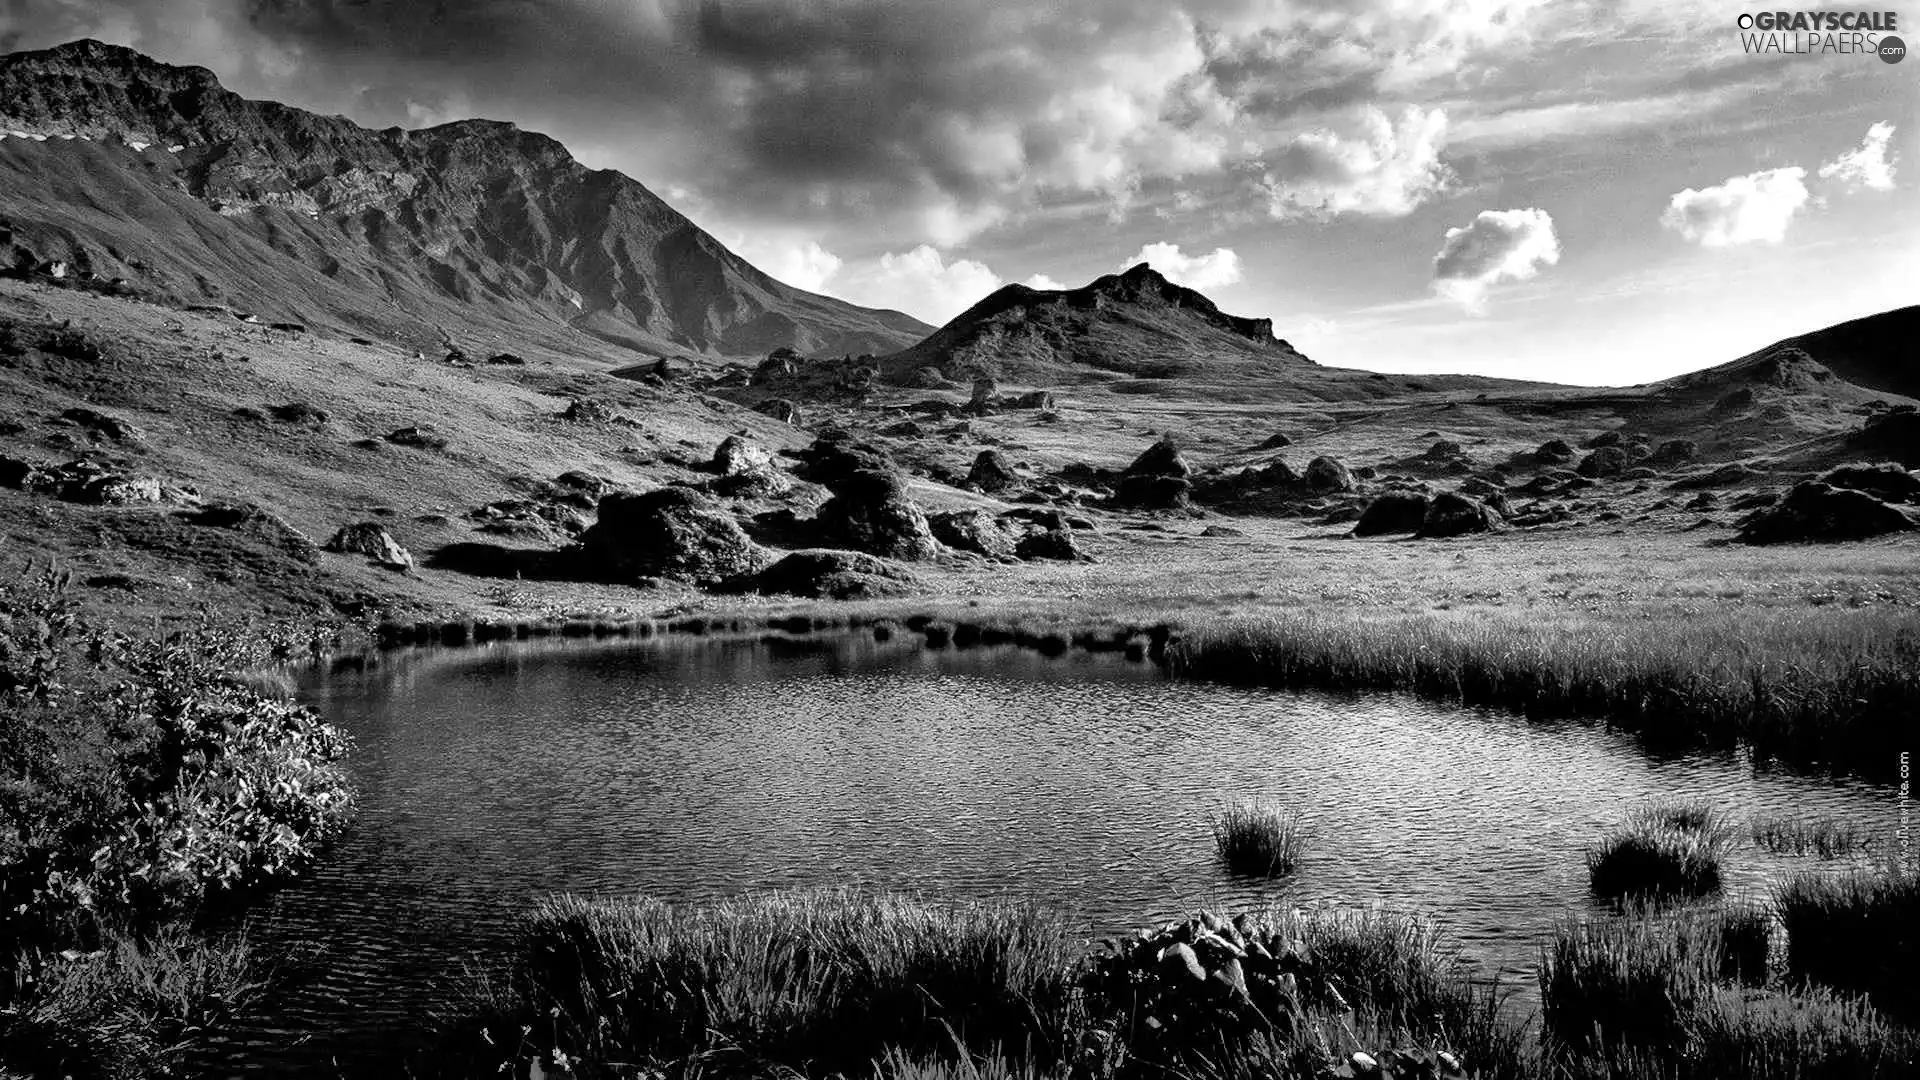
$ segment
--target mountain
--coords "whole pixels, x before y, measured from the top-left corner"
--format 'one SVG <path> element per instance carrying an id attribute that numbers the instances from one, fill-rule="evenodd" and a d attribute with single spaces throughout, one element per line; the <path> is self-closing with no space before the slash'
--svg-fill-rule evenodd
<path id="1" fill-rule="evenodd" d="M 423 130 L 368 130 L 347 120 L 233 95 L 206 69 L 164 65 L 129 49 L 82 41 L 47 50 L 0 56 L 0 253 L 15 268 L 65 261 L 74 274 L 123 279 L 132 292 L 178 303 L 218 303 L 281 319 L 427 343 L 481 323 L 561 344 L 582 336 L 647 352 L 755 356 L 785 345 L 806 353 L 885 353 L 915 342 L 931 328 L 902 313 L 867 309 L 786 286 L 751 266 L 632 178 L 582 166 L 555 140 L 496 121 L 463 121 Z"/>
<path id="2" fill-rule="evenodd" d="M 1032 385 L 1058 385 L 1124 378 L 1227 382 L 1313 367 L 1312 362 L 1273 335 L 1271 320 L 1228 316 L 1201 293 L 1172 283 L 1143 262 L 1120 274 L 1103 276 L 1076 290 L 1040 290 L 1017 284 L 1002 287 L 915 345 L 879 360 L 888 381 L 911 383 L 928 367 L 950 380 L 985 376 Z"/>

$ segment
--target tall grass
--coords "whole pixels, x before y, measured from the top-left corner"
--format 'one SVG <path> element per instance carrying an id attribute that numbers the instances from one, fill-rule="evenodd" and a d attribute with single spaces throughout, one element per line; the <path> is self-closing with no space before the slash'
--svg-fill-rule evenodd
<path id="1" fill-rule="evenodd" d="M 1678 805 L 1647 805 L 1634 810 L 1623 824 L 1585 852 L 1593 891 L 1602 897 L 1649 896 L 1695 896 L 1716 891 L 1721 885 L 1721 862 L 1731 846 L 1737 831 L 1729 821 L 1703 802 Z"/>
<path id="2" fill-rule="evenodd" d="M 541 902 L 525 924 L 514 1017 L 502 1017 L 488 1038 L 514 1037 L 520 1024 L 533 1024 L 540 1042 L 598 1062 L 729 1056 L 746 1063 L 825 1071 L 862 1070 L 884 1053 L 1004 1053 L 1051 1061 L 1071 998 L 1072 946 L 1059 918 L 1035 906 L 1010 903 L 928 904 L 894 894 L 851 891 L 754 895 L 707 905 L 559 897 Z"/>
<path id="3" fill-rule="evenodd" d="M 1768 815 L 1753 819 L 1748 829 L 1754 844 L 1774 854 L 1817 855 L 1823 859 L 1839 859 L 1865 851 L 1873 842 L 1872 835 L 1855 823 L 1828 815 L 1809 817 L 1786 815 Z"/>
<path id="4" fill-rule="evenodd" d="M 210 940 L 172 925 L 152 934 L 112 931 L 91 952 L 33 950 L 14 958 L 12 986 L 0 990 L 0 1072 L 17 1068 L 29 1075 L 128 1078 L 169 1075 L 178 1067 L 189 1040 L 219 1026 L 264 992 L 269 974 L 241 936 Z"/>
<path id="5" fill-rule="evenodd" d="M 1880 1007 L 1910 1021 L 1920 1020 L 1920 993 L 1915 992 L 1916 973 L 1920 971 L 1920 872 L 1895 862 L 1878 870 L 1858 870 L 1840 875 L 1803 872 L 1789 877 L 1776 888 L 1774 901 L 1787 932 L 1787 966 L 1791 976 L 1847 991 L 1869 993 Z"/>
<path id="6" fill-rule="evenodd" d="M 1208 821 L 1218 855 L 1234 873 L 1258 876 L 1281 876 L 1292 872 L 1304 851 L 1307 836 L 1299 813 L 1286 811 L 1265 803 L 1247 801 L 1228 805 L 1209 815 Z"/>
<path id="7" fill-rule="evenodd" d="M 1883 776 L 1914 739 L 1906 718 L 1920 712 L 1920 636 L 1898 612 L 1754 610 L 1693 618 L 1631 622 L 1573 613 L 1554 618 L 1488 615 L 1466 621 L 1441 613 L 1389 614 L 1363 618 L 1304 609 L 1202 621 L 1187 627 L 1167 652 L 1170 668 L 1181 676 L 1231 682 L 1338 689 L 1404 691 L 1471 704 L 1513 708 L 1529 714 L 1600 717 L 1668 745 L 1750 745 L 1759 755 L 1805 766 L 1836 766 Z"/>

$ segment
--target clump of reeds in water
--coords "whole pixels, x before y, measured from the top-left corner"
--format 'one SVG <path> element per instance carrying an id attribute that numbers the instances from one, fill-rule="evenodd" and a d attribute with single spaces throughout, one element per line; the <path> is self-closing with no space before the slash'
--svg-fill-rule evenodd
<path id="1" fill-rule="evenodd" d="M 1827 815 L 1808 817 L 1768 815 L 1750 821 L 1749 834 L 1756 845 L 1773 854 L 1816 855 L 1823 859 L 1840 859 L 1865 851 L 1873 842 L 1869 833 L 1855 823 Z"/>
<path id="2" fill-rule="evenodd" d="M 1233 872 L 1247 875 L 1278 876 L 1292 873 L 1304 852 L 1306 835 L 1300 814 L 1256 801 L 1244 801 L 1228 805 L 1209 815 L 1209 824 L 1219 856 Z"/>
<path id="3" fill-rule="evenodd" d="M 1895 862 L 1883 867 L 1840 874 L 1804 872 L 1789 877 L 1775 889 L 1774 902 L 1788 935 L 1787 966 L 1790 975 L 1840 989 L 1870 993 L 1877 1004 L 1910 1021 L 1920 1019 L 1920 997 L 1912 993 L 1914 972 L 1920 965 L 1920 871 Z"/>
<path id="4" fill-rule="evenodd" d="M 1721 814 L 1705 803 L 1646 805 L 1632 812 L 1626 821 L 1585 853 L 1593 891 L 1603 897 L 1698 896 L 1720 889 L 1722 860 L 1732 846 L 1738 830 Z"/>

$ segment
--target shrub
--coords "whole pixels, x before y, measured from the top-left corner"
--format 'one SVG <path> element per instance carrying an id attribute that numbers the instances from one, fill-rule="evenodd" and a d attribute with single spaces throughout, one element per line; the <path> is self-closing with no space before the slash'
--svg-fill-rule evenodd
<path id="1" fill-rule="evenodd" d="M 1234 873 L 1263 876 L 1277 876 L 1292 872 L 1303 852 L 1306 838 L 1299 814 L 1256 802 L 1244 802 L 1225 807 L 1209 816 L 1209 824 L 1218 854 Z"/>

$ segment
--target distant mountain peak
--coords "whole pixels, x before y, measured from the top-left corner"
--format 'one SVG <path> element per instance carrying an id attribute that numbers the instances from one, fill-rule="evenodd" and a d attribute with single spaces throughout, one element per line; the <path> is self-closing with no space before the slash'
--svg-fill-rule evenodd
<path id="1" fill-rule="evenodd" d="M 1044 290 L 1018 284 L 1005 285 L 919 343 L 882 361 L 882 367 L 894 381 L 924 381 L 928 368 L 951 380 L 984 375 L 1032 384 L 1110 379 L 1116 377 L 1211 379 L 1268 378 L 1290 367 L 1312 363 L 1274 335 L 1271 319 L 1226 315 L 1205 294 L 1175 283 L 1144 262 L 1073 289 Z"/>
<path id="2" fill-rule="evenodd" d="M 786 346 L 808 353 L 881 353 L 916 341 L 931 328 L 901 313 L 867 309 L 776 282 L 716 241 L 638 182 L 616 171 L 587 169 L 554 139 L 501 120 L 467 119 L 420 130 L 363 128 L 348 120 L 233 95 L 207 69 L 168 66 L 133 50 L 88 39 L 0 57 L 0 137 L 0 161 L 0 260 L 16 265 L 61 261 L 101 277 L 123 277 L 140 292 L 184 302 L 220 301 L 306 323 L 424 337 L 430 324 L 494 323 L 505 333 L 539 331 L 563 341 L 571 331 L 654 354 L 685 351 L 752 357 Z"/>

